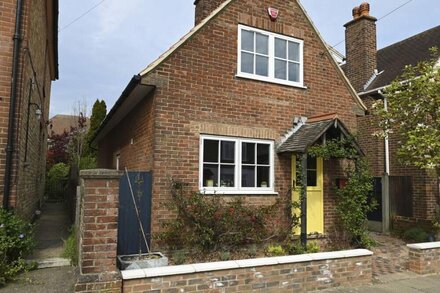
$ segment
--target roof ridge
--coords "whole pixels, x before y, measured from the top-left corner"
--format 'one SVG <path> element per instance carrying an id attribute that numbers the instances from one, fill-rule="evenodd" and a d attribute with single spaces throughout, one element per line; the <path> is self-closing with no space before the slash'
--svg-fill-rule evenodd
<path id="1" fill-rule="evenodd" d="M 396 46 L 402 43 L 409 41 L 409 40 L 414 39 L 418 37 L 436 29 L 440 29 L 440 25 L 436 26 L 426 30 L 419 33 L 406 38 L 395 43 L 389 45 L 378 50 L 377 52 L 387 49 L 391 47 Z"/>

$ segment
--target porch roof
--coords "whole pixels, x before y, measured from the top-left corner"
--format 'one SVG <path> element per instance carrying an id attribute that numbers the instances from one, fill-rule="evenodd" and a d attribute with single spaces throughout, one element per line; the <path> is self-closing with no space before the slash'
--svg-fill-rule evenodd
<path id="1" fill-rule="evenodd" d="M 281 142 L 277 148 L 277 153 L 290 152 L 301 153 L 305 153 L 307 149 L 320 139 L 331 127 L 337 128 L 346 138 L 349 134 L 349 132 L 343 123 L 336 117 L 332 117 L 324 120 L 318 120 L 318 121 L 311 119 L 307 122 L 294 131 L 282 142 Z"/>

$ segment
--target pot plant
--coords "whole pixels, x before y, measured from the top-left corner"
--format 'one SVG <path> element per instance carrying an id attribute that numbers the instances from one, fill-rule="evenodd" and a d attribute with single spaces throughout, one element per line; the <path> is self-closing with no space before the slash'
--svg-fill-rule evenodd
<path id="1" fill-rule="evenodd" d="M 139 227 L 139 233 L 141 233 L 142 239 L 148 252 L 144 253 L 142 251 L 142 240 L 139 244 L 139 253 L 137 254 L 125 255 L 117 256 L 119 266 L 121 270 L 127 270 L 149 268 L 167 266 L 168 264 L 168 258 L 159 252 L 151 252 L 145 232 L 142 224 L 139 210 L 133 190 L 129 176 L 127 168 L 125 168 L 125 174 L 127 178 L 131 196 L 137 220 Z"/>

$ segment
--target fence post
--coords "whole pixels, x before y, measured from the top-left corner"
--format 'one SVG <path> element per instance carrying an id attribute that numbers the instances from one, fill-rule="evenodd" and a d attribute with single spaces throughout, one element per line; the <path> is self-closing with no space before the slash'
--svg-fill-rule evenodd
<path id="1" fill-rule="evenodd" d="M 80 172 L 81 198 L 79 222 L 79 272 L 74 292 L 121 292 L 122 284 L 120 273 L 116 266 L 117 246 L 119 194 L 119 181 L 122 173 L 115 170 L 95 169 L 97 170 L 84 170 Z"/>

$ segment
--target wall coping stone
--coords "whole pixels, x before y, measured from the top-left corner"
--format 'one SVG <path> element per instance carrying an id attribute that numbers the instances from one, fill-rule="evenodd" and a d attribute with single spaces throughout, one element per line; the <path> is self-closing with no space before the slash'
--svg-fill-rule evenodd
<path id="1" fill-rule="evenodd" d="M 123 171 L 108 169 L 90 169 L 88 170 L 81 170 L 80 172 L 80 176 L 81 178 L 94 179 L 115 179 L 119 178 L 123 175 Z"/>
<path id="2" fill-rule="evenodd" d="M 167 266 L 163 267 L 121 271 L 123 280 L 159 277 L 200 272 L 205 272 L 212 271 L 245 268 L 281 264 L 296 263 L 316 261 L 332 259 L 341 259 L 355 257 L 371 256 L 374 253 L 365 249 L 357 249 L 353 250 L 307 254 L 287 256 L 264 258 L 248 259 L 232 261 L 217 262 L 172 266 Z"/>
<path id="3" fill-rule="evenodd" d="M 440 250 L 440 242 L 425 242 L 425 243 L 407 244 L 407 247 L 411 249 L 417 250 L 421 250 L 434 249 L 439 248 Z"/>

